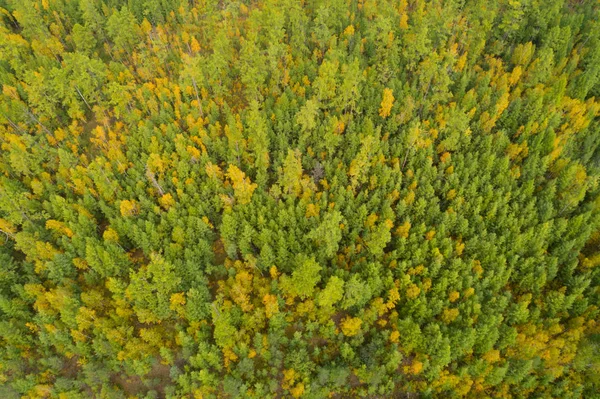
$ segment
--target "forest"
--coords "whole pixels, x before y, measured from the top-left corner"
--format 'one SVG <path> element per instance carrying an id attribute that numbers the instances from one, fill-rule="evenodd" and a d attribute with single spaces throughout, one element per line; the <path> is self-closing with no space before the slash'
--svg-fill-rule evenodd
<path id="1" fill-rule="evenodd" d="M 600 1 L 589 0 L 0 0 L 0 399 L 31 399 L 408 398 L 600 398 Z"/>

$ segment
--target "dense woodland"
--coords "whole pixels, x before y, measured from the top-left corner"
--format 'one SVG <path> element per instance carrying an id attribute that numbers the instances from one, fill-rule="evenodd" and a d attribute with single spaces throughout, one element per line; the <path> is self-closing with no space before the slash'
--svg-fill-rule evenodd
<path id="1" fill-rule="evenodd" d="M 0 0 L 0 398 L 430 398 L 598 398 L 600 379 L 600 3 L 594 0 L 262 0 Z"/>

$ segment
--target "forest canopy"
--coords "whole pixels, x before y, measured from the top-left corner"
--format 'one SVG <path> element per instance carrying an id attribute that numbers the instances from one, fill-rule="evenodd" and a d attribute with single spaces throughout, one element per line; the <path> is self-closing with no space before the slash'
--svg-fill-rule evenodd
<path id="1" fill-rule="evenodd" d="M 600 2 L 593 0 L 240 0 L 0 0 L 0 398 L 30 398 L 403 398 L 594 398 L 600 391 Z"/>

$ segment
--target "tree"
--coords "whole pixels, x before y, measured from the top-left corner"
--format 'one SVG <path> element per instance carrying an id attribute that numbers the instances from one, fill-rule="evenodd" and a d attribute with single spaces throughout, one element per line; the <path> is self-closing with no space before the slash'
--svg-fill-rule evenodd
<path id="1" fill-rule="evenodd" d="M 293 197 L 297 197 L 300 195 L 302 188 L 301 181 L 303 173 L 300 152 L 297 150 L 293 151 L 289 149 L 287 155 L 284 161 L 283 168 L 280 180 L 280 183 L 285 193 L 292 195 Z"/>
<path id="2" fill-rule="evenodd" d="M 340 301 L 343 297 L 344 291 L 344 281 L 339 278 L 333 275 L 328 281 L 326 287 L 318 294 L 317 299 L 317 303 L 321 306 L 327 308 L 332 307 L 336 303 Z"/>
<path id="3" fill-rule="evenodd" d="M 331 258 L 338 252 L 340 242 L 342 238 L 342 230 L 340 226 L 343 219 L 341 213 L 336 211 L 325 214 L 319 226 L 313 229 L 308 233 L 307 238 L 314 240 L 318 247 L 323 248 L 324 257 Z"/>
<path id="4" fill-rule="evenodd" d="M 230 180 L 233 187 L 234 191 L 235 198 L 239 201 L 240 204 L 247 204 L 251 201 L 253 192 L 257 188 L 257 184 L 251 182 L 244 172 L 240 170 L 237 166 L 233 165 L 229 165 L 226 175 Z"/>
<path id="5" fill-rule="evenodd" d="M 362 323 L 362 320 L 358 318 L 354 318 L 348 317 L 342 321 L 341 326 L 342 331 L 344 335 L 349 336 L 349 337 L 357 335 L 360 331 Z"/>
<path id="6" fill-rule="evenodd" d="M 114 43 L 117 50 L 125 51 L 127 53 L 131 52 L 136 41 L 137 28 L 134 16 L 125 5 L 118 11 L 114 11 L 106 23 L 106 29 L 109 36 Z"/>
<path id="7" fill-rule="evenodd" d="M 394 101 L 393 91 L 391 89 L 385 88 L 384 90 L 383 97 L 379 111 L 379 115 L 384 118 L 388 117 L 390 115 L 391 111 Z"/>
<path id="8" fill-rule="evenodd" d="M 599 391 L 595 356 L 600 310 L 597 267 L 600 263 L 600 128 L 600 13 L 597 2 L 549 0 L 541 6 L 528 0 L 375 2 L 267 0 L 263 2 L 183 1 L 10 1 L 0 8 L 0 397 L 233 397 L 526 397 L 587 398 Z"/>
<path id="9" fill-rule="evenodd" d="M 291 278 L 286 276 L 282 279 L 282 287 L 290 296 L 299 296 L 302 300 L 311 297 L 316 286 L 321 279 L 319 272 L 323 269 L 313 258 L 302 257 L 297 261 L 298 264 L 292 273 Z"/>
<path id="10" fill-rule="evenodd" d="M 171 296 L 175 291 L 181 280 L 177 275 L 174 266 L 167 262 L 158 255 L 153 255 L 149 264 L 143 267 L 137 272 L 131 274 L 131 281 L 126 290 L 126 296 L 132 303 L 137 316 L 142 323 L 159 323 L 172 315 L 172 312 L 170 308 Z"/>

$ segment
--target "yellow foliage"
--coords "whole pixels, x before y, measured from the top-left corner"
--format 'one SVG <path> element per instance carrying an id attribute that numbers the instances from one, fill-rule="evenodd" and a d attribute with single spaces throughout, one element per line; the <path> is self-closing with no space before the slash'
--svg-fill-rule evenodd
<path id="1" fill-rule="evenodd" d="M 191 49 L 194 53 L 198 53 L 201 49 L 200 45 L 196 38 L 194 37 L 192 37 L 190 45 Z"/>
<path id="2" fill-rule="evenodd" d="M 253 306 L 250 302 L 251 285 L 253 278 L 252 274 L 245 270 L 241 270 L 236 273 L 235 280 L 231 287 L 231 292 L 232 298 L 236 304 L 240 306 L 243 311 L 247 312 L 252 310 Z M 236 261 L 237 264 L 240 261 Z"/>
<path id="3" fill-rule="evenodd" d="M 56 231 L 70 237 L 74 236 L 72 230 L 67 227 L 62 223 L 58 221 L 54 220 L 48 220 L 46 223 L 46 228 L 52 230 Z"/>
<path id="4" fill-rule="evenodd" d="M 422 274 L 425 269 L 423 264 L 422 266 L 422 264 L 410 269 L 407 272 L 407 274 L 412 275 L 418 275 Z"/>
<path id="5" fill-rule="evenodd" d="M 411 223 L 408 221 L 407 221 L 401 225 L 395 230 L 395 234 L 403 238 L 407 238 L 409 236 L 409 232 L 411 227 Z"/>
<path id="6" fill-rule="evenodd" d="M 465 246 L 466 245 L 462 242 L 457 242 L 456 246 L 455 247 L 456 252 L 458 256 L 461 256 L 464 250 Z"/>
<path id="7" fill-rule="evenodd" d="M 10 222 L 4 219 L 0 218 L 0 231 L 10 235 L 14 234 L 16 231 L 16 227 Z"/>
<path id="8" fill-rule="evenodd" d="M 313 300 L 309 299 L 302 302 L 296 307 L 296 313 L 300 316 L 307 315 L 310 317 L 315 314 L 315 304 Z"/>
<path id="9" fill-rule="evenodd" d="M 175 203 L 173 196 L 169 193 L 162 195 L 158 200 L 161 206 L 166 210 L 167 210 L 172 207 Z"/>
<path id="10" fill-rule="evenodd" d="M 456 64 L 456 70 L 460 72 L 461 71 L 463 70 L 466 64 L 468 52 L 464 52 L 459 58 Z"/>
<path id="11" fill-rule="evenodd" d="M 522 67 L 519 65 L 517 65 L 513 70 L 508 80 L 510 86 L 514 86 L 519 80 L 522 74 Z"/>
<path id="12" fill-rule="evenodd" d="M 36 195 L 40 195 L 43 193 L 44 189 L 44 187 L 41 181 L 37 179 L 33 179 L 31 182 L 31 187 L 33 191 Z"/>
<path id="13" fill-rule="evenodd" d="M 54 138 L 59 142 L 65 139 L 66 135 L 64 129 L 58 128 L 54 133 Z"/>
<path id="14" fill-rule="evenodd" d="M 205 170 L 209 178 L 220 180 L 222 180 L 223 177 L 223 173 L 221 169 L 218 165 L 213 164 L 209 161 L 205 166 Z"/>
<path id="15" fill-rule="evenodd" d="M 490 363 L 494 363 L 500 360 L 500 352 L 497 350 L 493 349 L 484 354 L 483 357 L 486 361 Z"/>
<path id="16" fill-rule="evenodd" d="M 282 387 L 285 389 L 291 389 L 295 382 L 295 381 L 298 376 L 297 372 L 293 369 L 287 369 L 283 371 L 284 380 L 283 378 Z"/>
<path id="17" fill-rule="evenodd" d="M 365 222 L 364 223 L 365 227 L 369 228 L 374 226 L 376 222 L 379 218 L 377 214 L 373 213 L 371 213 L 367 218 Z"/>
<path id="18" fill-rule="evenodd" d="M 398 287 L 394 286 L 394 287 L 390 289 L 388 293 L 389 295 L 388 304 L 388 308 L 393 308 L 400 298 Z"/>
<path id="19" fill-rule="evenodd" d="M 600 264 L 600 254 L 596 254 L 588 258 L 584 256 L 580 256 L 580 267 L 584 269 L 590 269 L 596 267 Z"/>
<path id="20" fill-rule="evenodd" d="M 483 273 L 483 269 L 479 260 L 474 260 L 472 270 L 479 276 Z"/>
<path id="21" fill-rule="evenodd" d="M 425 239 L 429 241 L 430 241 L 435 237 L 436 233 L 436 231 L 435 230 L 431 230 L 425 234 Z"/>
<path id="22" fill-rule="evenodd" d="M 190 155 L 192 159 L 193 160 L 197 160 L 200 158 L 201 154 L 200 150 L 199 150 L 195 147 L 191 146 L 187 146 L 186 150 Z"/>
<path id="23" fill-rule="evenodd" d="M 165 169 L 165 165 L 164 162 L 159 154 L 151 154 L 148 159 L 147 164 L 149 170 L 154 173 L 163 173 Z"/>
<path id="24" fill-rule="evenodd" d="M 525 140 L 524 142 L 520 144 L 514 143 L 509 144 L 506 151 L 508 157 L 512 160 L 516 159 L 521 154 L 525 157 L 528 153 L 528 148 L 527 143 Z"/>
<path id="25" fill-rule="evenodd" d="M 137 215 L 139 211 L 138 205 L 136 201 L 134 200 L 123 200 L 120 204 L 120 211 L 122 216 L 130 216 Z"/>
<path id="26" fill-rule="evenodd" d="M 407 13 L 403 13 L 400 18 L 400 23 L 399 25 L 400 29 L 404 30 L 408 29 L 408 17 Z"/>
<path id="27" fill-rule="evenodd" d="M 400 333 L 396 330 L 394 331 L 392 331 L 390 335 L 390 342 L 396 343 L 399 342 Z"/>
<path id="28" fill-rule="evenodd" d="M 453 309 L 445 309 L 442 313 L 442 321 L 443 321 L 447 324 L 452 322 L 453 321 L 457 318 L 459 314 L 459 310 L 455 308 L 451 308 Z"/>
<path id="29" fill-rule="evenodd" d="M 505 111 L 509 104 L 509 100 L 510 96 L 508 92 L 505 92 L 498 101 L 496 105 L 496 112 L 495 119 L 499 118 L 504 111 Z"/>
<path id="30" fill-rule="evenodd" d="M 471 389 L 473 384 L 473 381 L 468 375 L 463 378 L 463 380 L 456 386 L 455 390 L 460 397 L 463 397 L 469 393 Z"/>
<path id="31" fill-rule="evenodd" d="M 235 362 L 238 358 L 238 356 L 229 348 L 224 348 L 223 351 L 224 359 L 224 363 L 226 368 L 230 368 L 229 367 L 230 362 Z"/>
<path id="32" fill-rule="evenodd" d="M 451 158 L 451 154 L 449 152 L 445 152 L 441 155 L 440 160 L 443 163 L 449 162 Z"/>
<path id="33" fill-rule="evenodd" d="M 39 331 L 39 329 L 38 325 L 35 324 L 30 322 L 28 322 L 24 324 L 29 328 L 31 332 L 35 333 Z"/>
<path id="34" fill-rule="evenodd" d="M 400 196 L 399 190 L 395 189 L 387 197 L 395 202 Z"/>
<path id="35" fill-rule="evenodd" d="M 109 228 L 106 229 L 103 234 L 103 239 L 107 241 L 118 242 L 119 240 L 119 236 L 117 232 L 113 229 L 109 227 Z"/>
<path id="36" fill-rule="evenodd" d="M 414 284 L 410 284 L 407 289 L 406 292 L 406 294 L 407 298 L 412 299 L 416 298 L 420 294 L 421 290 L 418 286 Z"/>
<path id="37" fill-rule="evenodd" d="M 449 301 L 452 303 L 459 299 L 460 295 L 461 294 L 457 291 L 452 291 L 449 295 Z"/>
<path id="38" fill-rule="evenodd" d="M 84 330 L 94 325 L 94 321 L 96 318 L 96 312 L 92 309 L 85 307 L 80 307 L 77 316 L 76 314 L 76 319 L 79 330 Z"/>
<path id="39" fill-rule="evenodd" d="M 390 88 L 385 88 L 384 91 L 383 98 L 381 103 L 381 107 L 379 111 L 379 115 L 384 118 L 385 118 L 390 115 L 391 110 L 393 106 L 394 100 L 393 92 Z"/>
<path id="40" fill-rule="evenodd" d="M 358 318 L 347 317 L 342 321 L 341 326 L 341 328 L 344 335 L 349 336 L 353 336 L 357 335 L 360 331 L 362 323 L 362 320 Z"/>
<path id="41" fill-rule="evenodd" d="M 53 390 L 51 385 L 45 384 L 39 384 L 34 387 L 32 391 L 30 391 L 28 396 L 31 398 L 39 399 L 43 398 L 47 398 L 51 397 L 52 391 Z"/>
<path id="42" fill-rule="evenodd" d="M 320 206 L 311 203 L 307 205 L 307 210 L 306 208 L 305 216 L 306 218 L 315 217 L 319 216 L 320 208 Z"/>
<path id="43" fill-rule="evenodd" d="M 298 398 L 302 396 L 305 390 L 304 384 L 302 383 L 298 383 L 294 388 L 290 389 L 290 392 L 294 398 Z"/>
<path id="44" fill-rule="evenodd" d="M 173 311 L 174 310 L 179 306 L 183 305 L 186 303 L 185 294 L 183 293 L 175 293 L 171 295 L 170 300 L 170 307 Z"/>
<path id="45" fill-rule="evenodd" d="M 87 337 L 86 336 L 85 334 L 78 330 L 72 329 L 70 331 L 71 335 L 76 342 L 85 342 Z"/>
<path id="46" fill-rule="evenodd" d="M 204 216 L 201 218 L 204 223 L 212 229 L 213 227 L 214 229 L 214 226 L 210 221 L 207 216 Z"/>
<path id="47" fill-rule="evenodd" d="M 84 259 L 80 258 L 74 258 L 72 262 L 76 268 L 81 270 L 85 270 L 89 267 L 87 263 Z"/>
<path id="48" fill-rule="evenodd" d="M 416 360 L 412 363 L 411 367 L 410 372 L 415 375 L 420 373 L 422 371 L 423 367 L 423 363 L 417 360 Z"/>
<path id="49" fill-rule="evenodd" d="M 276 296 L 270 294 L 266 294 L 263 298 L 263 302 L 265 306 L 265 310 L 267 318 L 270 318 L 275 314 L 279 312 L 278 302 Z"/>
<path id="50" fill-rule="evenodd" d="M 2 89 L 2 93 L 9 97 L 14 99 L 19 100 L 19 96 L 16 88 L 12 86 L 4 84 Z"/>
<path id="51" fill-rule="evenodd" d="M 251 200 L 254 191 L 257 187 L 257 184 L 251 182 L 249 178 L 247 178 L 244 172 L 240 170 L 237 166 L 233 165 L 229 165 L 227 173 L 227 177 L 231 180 L 233 187 L 235 196 L 238 200 L 240 204 L 248 204 Z"/>

